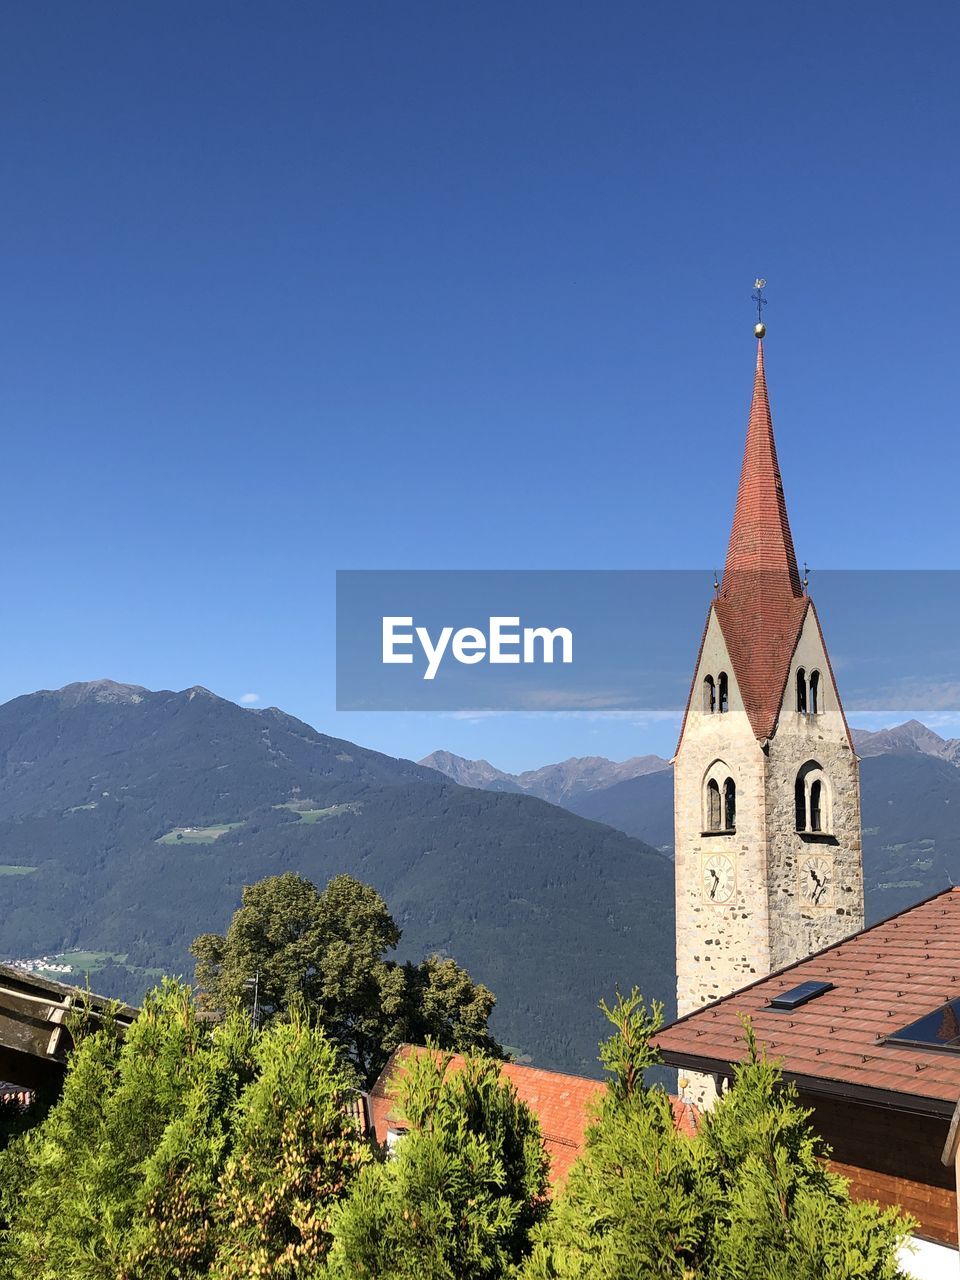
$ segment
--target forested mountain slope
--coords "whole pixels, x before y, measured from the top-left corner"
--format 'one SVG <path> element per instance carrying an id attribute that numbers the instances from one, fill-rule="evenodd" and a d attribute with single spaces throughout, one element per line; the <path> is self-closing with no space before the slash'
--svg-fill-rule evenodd
<path id="1" fill-rule="evenodd" d="M 326 736 L 278 710 L 247 711 L 202 689 L 157 692 L 103 681 L 18 697 L 0 709 L 0 960 L 68 952 L 93 953 L 94 986 L 134 1000 L 159 971 L 193 973 L 187 949 L 197 932 L 225 929 L 243 884 L 291 868 L 321 883 L 345 870 L 378 888 L 404 931 L 401 952 L 418 958 L 434 949 L 450 954 L 498 994 L 494 1033 L 544 1066 L 594 1072 L 601 1021 L 595 1007 L 600 997 L 635 984 L 670 1003 L 673 989 L 673 882 L 670 861 L 637 840 L 527 795 L 470 790 L 452 783 L 432 770 Z"/>

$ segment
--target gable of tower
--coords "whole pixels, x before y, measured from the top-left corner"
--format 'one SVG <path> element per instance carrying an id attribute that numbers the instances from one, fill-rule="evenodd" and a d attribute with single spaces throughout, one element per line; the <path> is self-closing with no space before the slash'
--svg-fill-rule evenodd
<path id="1" fill-rule="evenodd" d="M 745 716 L 745 702 L 737 671 L 712 603 L 706 620 L 679 736 L 677 751 L 681 749 L 687 729 L 701 729 L 707 723 L 724 727 L 740 726 Z"/>
<path id="2" fill-rule="evenodd" d="M 762 741 L 771 737 L 776 729 L 790 672 L 792 656 L 800 638 L 811 602 L 807 596 L 796 597 L 781 590 L 772 589 L 766 575 L 759 575 L 755 582 L 745 581 L 742 575 L 737 580 L 737 591 L 717 600 L 714 607 L 743 696 L 743 704 L 756 737 Z"/>
<path id="3" fill-rule="evenodd" d="M 808 608 L 793 650 L 777 716 L 777 724 L 789 723 L 793 717 L 805 717 L 810 724 L 815 723 L 822 734 L 843 739 L 853 748 L 853 743 L 814 602 L 808 600 Z"/>

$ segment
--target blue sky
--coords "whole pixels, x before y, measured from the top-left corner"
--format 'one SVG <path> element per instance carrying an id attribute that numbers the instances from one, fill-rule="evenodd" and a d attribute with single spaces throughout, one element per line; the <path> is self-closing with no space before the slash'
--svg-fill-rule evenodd
<path id="1" fill-rule="evenodd" d="M 334 573 L 337 568 L 682 568 L 720 563 L 732 512 L 752 375 L 750 283 L 758 272 L 769 280 L 767 372 L 798 553 L 819 568 L 957 567 L 958 102 L 956 5 L 526 5 L 230 3 L 8 5 L 1 20 L 0 387 L 2 393 L 4 596 L 0 697 L 102 675 L 164 688 L 201 683 L 232 699 L 255 693 L 330 732 L 413 757 L 440 745 L 517 769 L 572 754 L 669 750 L 672 723 L 334 713 Z"/>

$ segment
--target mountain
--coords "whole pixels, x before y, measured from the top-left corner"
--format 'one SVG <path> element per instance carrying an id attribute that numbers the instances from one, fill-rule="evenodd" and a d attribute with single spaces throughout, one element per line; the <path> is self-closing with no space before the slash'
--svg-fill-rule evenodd
<path id="1" fill-rule="evenodd" d="M 857 752 L 863 758 L 889 754 L 896 754 L 916 752 L 944 760 L 956 766 L 960 766 L 960 739 L 945 739 L 917 720 L 911 720 L 900 725 L 878 731 L 853 730 L 852 734 Z"/>
<path id="2" fill-rule="evenodd" d="M 515 776 L 499 770 L 485 760 L 469 760 L 447 751 L 437 750 L 421 760 L 420 764 L 440 773 L 461 785 L 486 790 L 511 792 L 520 795 L 525 791 Z"/>
<path id="3" fill-rule="evenodd" d="M 596 1044 L 605 1030 L 596 1001 L 635 984 L 671 1005 L 673 992 L 673 883 L 669 861 L 642 842 L 526 794 L 465 788 L 429 768 L 325 735 L 277 709 L 245 710 L 199 686 L 176 693 L 99 681 L 26 695 L 0 706 L 0 960 L 72 953 L 78 968 L 94 967 L 94 988 L 135 1000 L 162 971 L 193 974 L 188 945 L 198 932 L 224 931 L 245 883 L 291 868 L 321 884 L 346 871 L 379 888 L 403 931 L 400 959 L 438 951 L 451 955 L 499 994 L 494 1029 L 499 1038 L 545 1066 L 597 1074 Z"/>
<path id="4" fill-rule="evenodd" d="M 581 816 L 607 824 L 627 834 L 640 839 L 672 857 L 674 848 L 674 818 L 673 771 L 670 767 L 612 784 L 607 787 L 575 796 L 567 802 L 567 807 Z"/>
<path id="5" fill-rule="evenodd" d="M 852 730 L 860 761 L 866 913 L 871 923 L 960 881 L 960 739 L 945 739 L 917 720 L 878 731 Z M 568 789 L 556 802 L 585 818 L 604 823 L 673 856 L 673 772 L 662 760 L 658 769 L 588 789 Z M 573 761 L 517 775 L 499 775 L 512 781 L 566 773 Z M 656 762 L 657 757 L 639 757 Z"/>
<path id="6" fill-rule="evenodd" d="M 436 751 L 419 762 L 462 784 L 483 789 L 528 793 L 564 807 L 574 808 L 572 802 L 576 797 L 613 786 L 623 781 L 670 769 L 668 762 L 655 755 L 640 756 L 621 762 L 614 762 L 602 757 L 575 757 L 562 762 L 517 774 L 510 774 L 497 769 L 485 760 L 469 760 L 446 751 Z"/>
<path id="7" fill-rule="evenodd" d="M 960 883 L 960 769 L 944 760 L 916 751 L 868 757 L 861 764 L 862 821 L 867 914 L 871 921 L 885 917 L 952 884 Z"/>

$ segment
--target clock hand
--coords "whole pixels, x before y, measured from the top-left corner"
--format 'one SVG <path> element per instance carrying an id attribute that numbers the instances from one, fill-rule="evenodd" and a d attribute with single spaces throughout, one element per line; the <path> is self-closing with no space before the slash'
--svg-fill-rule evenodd
<path id="1" fill-rule="evenodd" d="M 826 877 L 819 877 L 813 867 L 810 867 L 810 874 L 814 882 L 814 888 L 812 894 L 812 898 L 815 904 L 819 901 L 825 891 L 826 885 Z"/>
<path id="2" fill-rule="evenodd" d="M 715 869 L 711 868 L 710 872 L 714 879 L 714 883 L 711 889 L 710 894 L 711 899 L 713 899 L 719 886 L 719 875 Z"/>

